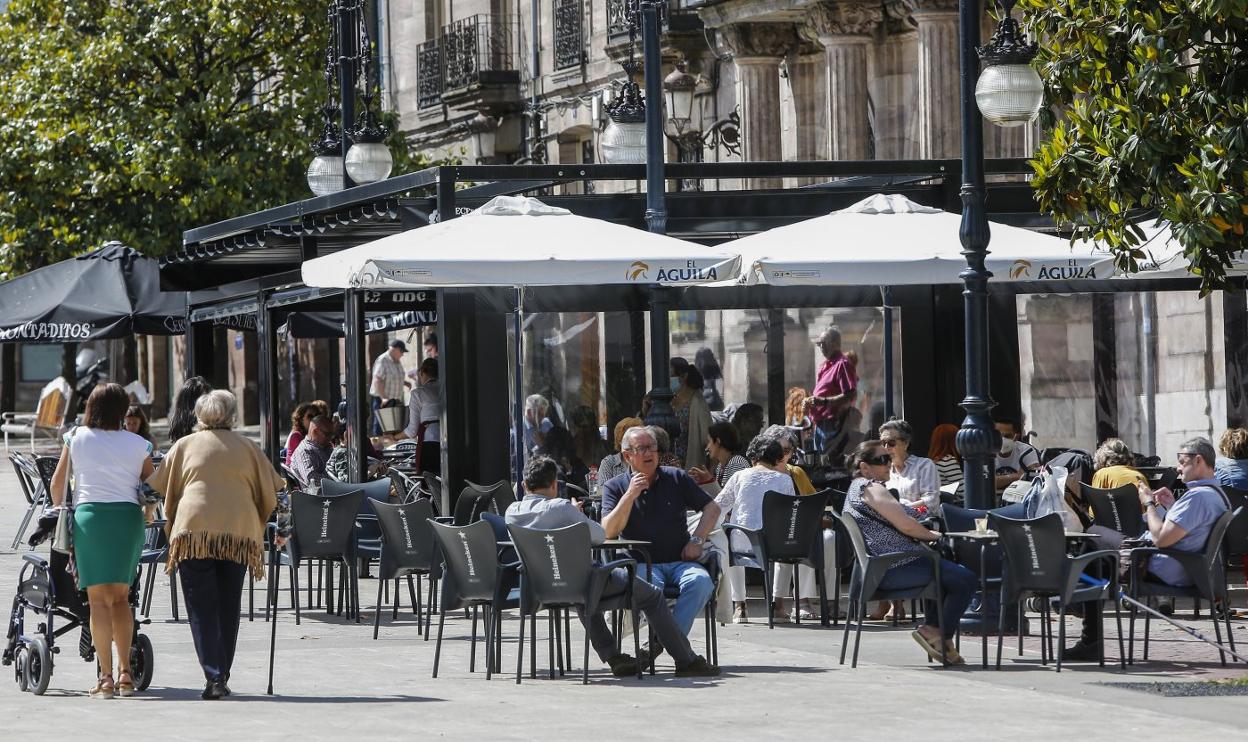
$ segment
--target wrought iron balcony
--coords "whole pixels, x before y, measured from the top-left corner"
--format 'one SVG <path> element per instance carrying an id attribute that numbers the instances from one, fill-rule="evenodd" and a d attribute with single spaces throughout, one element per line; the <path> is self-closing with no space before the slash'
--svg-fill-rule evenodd
<path id="1" fill-rule="evenodd" d="M 519 75 L 515 65 L 514 32 L 513 24 L 504 17 L 484 14 L 477 14 L 442 27 L 445 73 L 445 89 L 450 90 L 484 83 L 509 82 L 519 82 Z"/>
<path id="2" fill-rule="evenodd" d="M 417 109 L 424 109 L 440 104 L 444 87 L 444 73 L 442 59 L 440 39 L 436 38 L 417 45 Z"/>
<path id="3" fill-rule="evenodd" d="M 639 11 L 639 0 L 607 0 L 607 29 L 608 37 L 614 41 L 619 37 L 625 37 L 629 34 L 630 26 L 633 22 L 641 23 L 636 15 Z M 661 33 L 666 33 L 669 26 L 669 18 L 673 10 L 670 1 L 661 4 L 660 11 Z M 640 36 L 640 27 L 638 26 L 638 36 Z"/>
<path id="4" fill-rule="evenodd" d="M 424 108 L 444 103 L 451 105 L 475 102 L 494 103 L 519 97 L 519 73 L 517 69 L 514 21 L 501 16 L 478 14 L 442 26 L 439 36 L 418 46 L 418 108 Z"/>
<path id="5" fill-rule="evenodd" d="M 584 0 L 554 0 L 554 28 L 555 54 L 554 67 L 556 71 L 580 66 L 585 60 L 584 14 Z"/>

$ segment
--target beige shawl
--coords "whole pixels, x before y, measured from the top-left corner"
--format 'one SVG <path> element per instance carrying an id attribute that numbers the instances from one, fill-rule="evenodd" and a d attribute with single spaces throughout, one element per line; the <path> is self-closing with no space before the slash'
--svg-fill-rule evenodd
<path id="1" fill-rule="evenodd" d="M 247 565 L 256 579 L 263 578 L 263 539 L 265 524 L 276 505 L 276 492 L 284 487 L 284 481 L 256 444 L 234 432 L 226 430 L 205 430 L 180 439 L 170 450 L 147 484 L 165 496 L 166 531 L 170 542 L 167 571 L 172 573 L 183 559 L 220 559 Z"/>

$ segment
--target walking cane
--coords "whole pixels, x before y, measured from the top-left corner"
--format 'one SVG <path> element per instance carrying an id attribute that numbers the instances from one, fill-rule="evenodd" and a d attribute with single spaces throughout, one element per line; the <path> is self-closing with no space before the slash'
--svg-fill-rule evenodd
<path id="1" fill-rule="evenodd" d="M 275 512 L 276 520 L 273 537 L 270 544 L 270 573 L 269 578 L 271 617 L 271 631 L 268 676 L 267 695 L 273 695 L 273 682 L 276 636 L 277 612 L 280 593 L 279 587 L 280 575 L 280 558 L 277 546 L 277 538 L 288 538 L 290 534 L 290 510 L 288 502 L 279 495 L 278 505 Z M 299 600 L 297 595 L 294 600 Z"/>
<path id="2" fill-rule="evenodd" d="M 1216 648 L 1220 652 L 1232 655 L 1235 659 L 1248 663 L 1248 658 L 1206 636 L 1199 631 L 1189 626 L 1185 625 L 1170 617 L 1125 594 L 1124 590 L 1120 586 L 1117 598 L 1121 601 L 1144 611 L 1169 623 L 1189 635 Z M 1108 580 L 1102 580 L 1091 577 L 1085 574 L 1080 574 L 1080 580 L 1088 584 L 1098 587 L 1103 587 L 1108 584 Z"/>

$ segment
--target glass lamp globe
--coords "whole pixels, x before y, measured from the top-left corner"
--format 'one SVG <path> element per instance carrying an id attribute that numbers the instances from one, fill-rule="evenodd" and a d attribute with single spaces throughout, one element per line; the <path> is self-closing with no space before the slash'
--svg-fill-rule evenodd
<path id="1" fill-rule="evenodd" d="M 345 164 L 347 173 L 355 184 L 373 183 L 385 179 L 390 175 L 393 165 L 393 160 L 391 154 L 385 144 L 380 142 L 356 142 L 348 151 Z"/>
<path id="2" fill-rule="evenodd" d="M 1044 88 L 1042 80 L 1036 71 L 1028 64 L 1000 64 L 986 67 L 979 76 L 975 91 L 976 102 L 983 116 L 994 124 L 1004 127 L 1020 126 L 1034 119 L 1042 103 Z"/>
<path id="3" fill-rule="evenodd" d="M 601 138 L 600 145 L 604 161 L 609 164 L 644 164 L 646 160 L 646 134 L 644 122 L 612 122 L 606 128 Z"/>
<path id="4" fill-rule="evenodd" d="M 343 173 L 343 160 L 341 156 L 329 154 L 319 154 L 311 162 L 307 170 L 306 177 L 309 188 L 316 196 L 323 196 L 343 190 L 344 186 Z"/>

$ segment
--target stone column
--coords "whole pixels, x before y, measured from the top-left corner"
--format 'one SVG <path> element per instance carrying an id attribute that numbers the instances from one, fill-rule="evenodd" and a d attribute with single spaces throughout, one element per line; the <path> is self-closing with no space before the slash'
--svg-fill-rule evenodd
<path id="1" fill-rule="evenodd" d="M 724 43 L 731 52 L 737 69 L 737 102 L 741 110 L 741 131 L 742 153 L 744 161 L 778 161 L 782 159 L 780 107 L 781 103 L 779 68 L 784 57 L 796 43 L 796 35 L 791 24 L 761 23 L 739 23 L 720 27 L 719 32 Z M 782 178 L 751 178 L 748 187 L 755 189 L 782 188 Z"/>
<path id="2" fill-rule="evenodd" d="M 958 0 L 914 0 L 912 15 L 917 24 L 918 37 L 919 137 L 919 157 L 925 159 L 951 158 L 960 156 L 961 148 Z"/>
<path id="3" fill-rule="evenodd" d="M 807 16 L 807 22 L 823 46 L 827 85 L 829 160 L 861 160 L 868 159 L 870 135 L 868 89 L 868 45 L 873 42 L 871 35 L 883 18 L 883 11 L 878 4 L 854 2 L 839 2 L 834 5 L 823 3 L 812 6 Z"/>
<path id="4" fill-rule="evenodd" d="M 788 61 L 789 79 L 796 114 L 797 160 L 807 161 L 826 160 L 828 156 L 828 138 L 827 127 L 828 109 L 826 105 L 827 79 L 827 69 L 822 48 L 805 45 Z"/>

